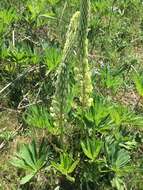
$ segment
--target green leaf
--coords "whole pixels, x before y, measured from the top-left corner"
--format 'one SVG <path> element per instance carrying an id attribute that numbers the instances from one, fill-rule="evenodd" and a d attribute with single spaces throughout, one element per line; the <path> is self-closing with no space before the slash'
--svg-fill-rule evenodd
<path id="1" fill-rule="evenodd" d="M 30 153 L 31 151 L 31 159 L 33 160 L 34 164 L 36 163 L 37 153 L 36 148 L 36 144 L 34 139 L 31 144 L 30 142 L 29 146 L 28 144 L 29 148 L 28 146 Z"/>
<path id="2" fill-rule="evenodd" d="M 29 180 L 44 166 L 46 162 L 47 150 L 45 147 L 44 141 L 43 140 L 41 144 L 40 142 L 39 150 L 37 150 L 36 144 L 34 139 L 30 144 L 25 144 L 22 146 L 20 146 L 20 150 L 14 155 L 16 156 L 12 158 L 10 162 L 13 166 L 23 169 L 25 172 L 26 173 L 31 173 L 23 178 L 22 179 L 22 183 L 26 183 Z"/>
<path id="3" fill-rule="evenodd" d="M 90 150 L 91 152 L 90 148 L 87 149 L 85 144 L 82 140 L 81 143 L 82 149 L 84 153 L 88 158 L 92 159 L 92 156 Z"/>
<path id="4" fill-rule="evenodd" d="M 32 169 L 36 169 L 35 168 L 34 166 L 35 166 L 33 161 L 29 150 L 28 145 L 24 144 L 23 144 L 21 149 L 19 153 L 17 153 L 17 156 L 23 159 L 27 165 L 29 165 Z"/>
<path id="5" fill-rule="evenodd" d="M 16 167 L 19 168 L 25 169 L 24 170 L 28 168 L 28 166 L 24 164 L 26 163 L 24 161 L 19 159 L 20 158 L 14 157 L 10 160 L 10 164 L 11 164 Z"/>
<path id="6" fill-rule="evenodd" d="M 64 154 L 60 154 L 60 163 L 51 162 L 51 165 L 60 172 L 64 175 L 66 175 L 66 176 L 74 171 L 79 162 L 79 160 L 74 161 L 72 158 L 72 156 L 67 153 L 62 153 Z"/>
<path id="7" fill-rule="evenodd" d="M 134 82 L 137 90 L 140 96 L 143 96 L 143 78 L 141 74 L 141 76 L 136 72 L 133 77 Z"/>
<path id="8" fill-rule="evenodd" d="M 111 184 L 112 182 L 112 187 L 116 188 L 118 190 L 125 190 L 125 188 L 126 190 L 125 185 L 122 179 L 117 176 L 116 176 L 112 179 Z"/>
<path id="9" fill-rule="evenodd" d="M 79 160 L 77 160 L 69 167 L 68 172 L 68 174 L 72 173 L 75 169 L 77 166 L 79 162 Z"/>
<path id="10" fill-rule="evenodd" d="M 98 156 L 102 146 L 102 142 L 94 139 L 87 139 L 86 142 L 81 141 L 81 146 L 84 153 L 87 157 L 93 161 L 95 161 Z"/>
<path id="11" fill-rule="evenodd" d="M 123 149 L 122 148 L 119 152 L 118 150 L 117 158 L 115 163 L 117 168 L 121 168 L 125 166 L 130 160 L 130 156 L 128 152 L 129 151 L 127 151 Z"/>
<path id="12" fill-rule="evenodd" d="M 48 0 L 48 2 L 52 5 L 58 4 L 57 3 L 61 0 Z"/>
<path id="13" fill-rule="evenodd" d="M 121 124 L 121 120 L 120 115 L 117 110 L 113 108 L 114 109 L 111 109 L 110 113 L 112 120 L 117 124 L 115 125 L 120 125 Z"/>
<path id="14" fill-rule="evenodd" d="M 35 175 L 35 173 L 30 173 L 32 174 L 29 174 L 24 177 L 20 180 L 20 184 L 23 185 L 30 181 Z"/>
<path id="15" fill-rule="evenodd" d="M 53 13 L 44 13 L 46 14 L 39 15 L 39 17 L 43 17 L 51 19 L 57 19 L 55 18 Z"/>

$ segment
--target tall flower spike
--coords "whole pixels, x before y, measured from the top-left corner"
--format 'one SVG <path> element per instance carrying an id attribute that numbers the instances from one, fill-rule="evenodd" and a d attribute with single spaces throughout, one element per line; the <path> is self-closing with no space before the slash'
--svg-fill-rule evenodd
<path id="1" fill-rule="evenodd" d="M 90 107 L 90 106 L 93 100 L 92 101 L 91 95 L 93 87 L 92 88 L 91 76 L 88 63 L 88 38 L 87 40 L 88 30 L 89 15 L 90 9 L 90 0 L 81 0 L 80 5 L 80 20 L 79 24 L 78 41 L 78 49 L 79 47 L 78 54 L 78 61 L 79 61 L 77 66 L 75 69 L 76 74 L 78 83 L 79 83 L 80 95 L 80 100 L 83 108 Z"/>
<path id="2" fill-rule="evenodd" d="M 72 48 L 75 42 L 75 37 L 76 37 L 79 19 L 80 12 L 76 12 L 71 19 L 68 30 L 66 36 L 66 41 L 64 47 L 62 59 L 58 69 L 57 74 L 56 88 L 54 96 L 52 101 L 52 105 L 50 109 L 51 113 L 51 115 L 54 121 L 54 125 L 61 128 L 61 130 L 62 130 L 66 120 L 66 110 L 68 93 L 69 85 L 69 67 L 70 67 L 69 63 L 69 59 L 71 55 Z"/>

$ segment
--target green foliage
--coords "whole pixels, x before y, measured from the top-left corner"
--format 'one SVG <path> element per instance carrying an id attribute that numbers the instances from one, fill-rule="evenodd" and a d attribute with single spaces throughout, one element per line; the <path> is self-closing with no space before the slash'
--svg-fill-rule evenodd
<path id="1" fill-rule="evenodd" d="M 9 26 L 14 22 L 12 21 L 16 21 L 17 17 L 16 11 L 15 10 L 11 8 L 12 9 L 6 10 L 7 9 L 1 10 L 0 11 L 0 21 L 1 19 L 0 26 L 0 34 L 2 38 L 2 34 L 3 36 L 4 34 L 8 29 L 9 31 Z"/>
<path id="2" fill-rule="evenodd" d="M 100 78 L 101 76 L 101 82 L 103 82 L 103 86 L 104 86 L 108 89 L 112 89 L 113 91 L 117 91 L 118 89 L 119 88 L 120 88 L 123 83 L 123 80 L 121 76 L 119 75 L 114 75 L 114 73 L 115 72 L 111 71 L 111 69 L 105 66 L 105 68 L 103 67 L 101 71 Z"/>
<path id="3" fill-rule="evenodd" d="M 51 163 L 53 167 L 67 177 L 67 179 L 68 179 L 73 182 L 75 180 L 73 176 L 72 178 L 69 174 L 73 173 L 73 172 L 77 166 L 79 162 L 79 160 L 74 161 L 72 157 L 72 156 L 67 153 L 62 153 L 64 154 L 60 154 L 60 163 L 58 164 L 54 162 Z"/>
<path id="4" fill-rule="evenodd" d="M 115 143 L 110 144 L 106 144 L 107 157 L 107 162 L 108 160 L 110 169 L 116 173 L 116 175 L 119 175 L 120 176 L 124 170 L 122 170 L 126 168 L 124 167 L 129 163 L 130 159 L 130 155 L 129 155 L 128 151 L 127 151 L 123 149 L 119 149 L 119 148 L 118 144 L 114 142 Z"/>
<path id="5" fill-rule="evenodd" d="M 126 189 L 125 183 L 124 183 L 122 179 L 116 176 L 115 177 L 114 179 L 113 177 L 112 183 L 112 187 L 117 189 L 118 190 L 122 190 Z"/>
<path id="6" fill-rule="evenodd" d="M 47 50 L 46 48 L 45 56 L 44 60 L 46 64 L 47 65 L 49 70 L 51 71 L 56 69 L 59 64 L 61 60 L 61 55 L 60 51 L 55 48 L 48 48 Z"/>
<path id="7" fill-rule="evenodd" d="M 65 1 L 59 0 L 2 0 L 0 4 L 0 105 L 0 111 L 6 110 L 17 115 L 19 127 L 13 127 L 14 121 L 3 129 L 0 125 L 0 150 L 1 154 L 0 163 L 0 183 L 3 189 L 29 189 L 33 190 L 42 189 L 70 189 L 89 190 L 96 189 L 100 190 L 115 189 L 119 190 L 134 189 L 141 190 L 143 186 L 142 169 L 142 138 L 143 117 L 142 112 L 143 104 L 142 100 L 143 90 L 142 64 L 143 40 L 143 11 L 142 0 L 122 0 L 118 1 L 110 0 L 69 0 Z M 16 167 L 14 175 L 6 159 L 14 151 L 16 142 L 22 142 L 26 138 L 31 140 L 31 136 L 36 139 L 31 143 L 21 145 L 11 162 Z M 52 152 L 51 158 L 46 150 L 48 146 Z M 43 143 L 38 143 L 42 136 L 46 139 Z M 18 174 L 22 178 L 20 187 Z"/>
<path id="8" fill-rule="evenodd" d="M 24 118 L 25 122 L 30 126 L 36 128 L 47 129 L 50 133 L 54 135 L 54 134 L 56 135 L 60 133 L 60 129 L 56 127 L 54 127 L 49 113 L 48 112 L 46 108 L 37 106 L 33 106 L 25 113 Z"/>
<path id="9" fill-rule="evenodd" d="M 140 127 L 138 128 L 142 129 L 142 122 L 143 122 L 142 118 L 142 114 L 138 114 L 130 109 L 122 105 L 113 103 L 104 99 L 97 97 L 95 100 L 95 104 L 93 104 L 91 108 L 85 113 L 85 117 L 88 121 L 93 123 L 95 128 L 101 132 L 105 130 L 110 130 L 112 127 L 124 125 L 125 126 L 131 126 Z M 79 114 L 81 112 L 80 110 Z"/>
<path id="10" fill-rule="evenodd" d="M 53 5 L 57 4 L 60 0 L 48 0 L 49 3 Z"/>
<path id="11" fill-rule="evenodd" d="M 7 142 L 13 139 L 15 135 L 12 131 L 4 131 L 0 133 L 0 140 L 3 140 Z"/>
<path id="12" fill-rule="evenodd" d="M 87 138 L 86 142 L 81 141 L 81 143 L 82 149 L 85 155 L 90 159 L 92 160 L 90 161 L 96 161 L 97 158 L 102 147 L 102 142 L 98 140 L 92 139 L 94 140 L 88 139 Z"/>
<path id="13" fill-rule="evenodd" d="M 34 140 L 29 144 L 25 144 L 21 145 L 20 149 L 19 150 L 16 154 L 11 160 L 10 163 L 16 167 L 21 169 L 25 171 L 26 174 L 25 177 L 22 178 L 20 182 L 22 184 L 24 184 L 30 181 L 37 173 L 38 172 L 43 168 L 46 163 L 47 151 L 47 149 L 44 143 L 44 140 L 40 145 L 39 150 L 37 150 L 36 144 Z"/>
<path id="14" fill-rule="evenodd" d="M 139 74 L 135 72 L 135 73 L 133 78 L 135 85 L 137 91 L 140 96 L 143 96 L 143 79 L 142 75 L 139 75 Z"/>
<path id="15" fill-rule="evenodd" d="M 123 182 L 122 178 L 127 172 L 131 172 L 132 171 L 132 167 L 129 164 L 131 160 L 131 158 L 128 151 L 124 149 L 120 148 L 119 144 L 116 142 L 112 142 L 108 139 L 105 145 L 107 157 L 107 163 L 109 170 L 113 171 L 115 175 L 113 179 L 111 181 L 112 187 L 117 188 L 117 190 L 126 188 L 124 181 Z"/>

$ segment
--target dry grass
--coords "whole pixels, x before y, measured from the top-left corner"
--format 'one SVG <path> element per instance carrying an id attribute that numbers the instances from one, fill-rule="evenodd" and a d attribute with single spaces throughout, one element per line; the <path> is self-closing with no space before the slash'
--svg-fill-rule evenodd
<path id="1" fill-rule="evenodd" d="M 17 171 L 9 162 L 9 161 L 11 158 L 11 157 L 15 152 L 18 144 L 22 143 L 26 143 L 30 141 L 30 138 L 22 136 L 21 136 L 17 134 L 14 138 L 8 141 L 6 141 L 2 139 L 0 139 L 0 144 L 4 144 L 4 146 L 1 146 L 0 151 L 1 156 L 0 157 L 0 190 L 10 190 L 17 189 L 19 182 L 19 177 Z M 10 111 L 4 111 L 0 113 L 0 134 L 4 132 L 4 131 L 15 132 L 19 127 L 19 125 L 16 112 Z"/>

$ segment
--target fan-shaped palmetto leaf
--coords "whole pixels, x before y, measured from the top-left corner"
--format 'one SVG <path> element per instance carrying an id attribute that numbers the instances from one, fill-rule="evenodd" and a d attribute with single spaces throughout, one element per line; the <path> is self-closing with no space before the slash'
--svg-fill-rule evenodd
<path id="1" fill-rule="evenodd" d="M 130 161 L 130 157 L 128 151 L 127 151 L 123 149 L 122 149 L 118 151 L 117 154 L 117 158 L 115 162 L 116 163 L 114 163 L 116 168 L 124 168 L 122 167 L 126 166 L 126 164 Z"/>
<path id="2" fill-rule="evenodd" d="M 90 109 L 86 111 L 85 115 L 86 119 L 90 122 L 93 122 L 96 128 L 96 129 L 100 130 L 109 129 L 112 123 L 113 123 L 110 117 L 110 110 L 112 106 L 112 105 L 108 103 L 105 99 L 101 99 L 100 97 L 96 97 L 95 101 L 96 103 L 92 105 Z"/>
<path id="3" fill-rule="evenodd" d="M 45 54 L 44 60 L 46 64 L 48 67 L 48 69 L 52 71 L 52 70 L 56 69 L 59 64 L 61 60 L 61 53 L 59 49 L 53 48 L 47 48 Z"/>
<path id="4" fill-rule="evenodd" d="M 122 105 L 109 102 L 106 100 L 102 100 L 102 99 L 97 97 L 95 100 L 96 103 L 92 105 L 90 109 L 86 111 L 85 116 L 88 121 L 92 123 L 93 123 L 97 130 L 103 131 L 104 130 L 111 129 L 111 125 L 112 127 L 114 123 L 115 124 L 118 126 L 122 124 L 122 125 L 127 126 L 133 126 L 137 127 L 142 128 L 143 124 L 143 118 L 142 114 L 138 114 L 134 111 Z"/>
<path id="5" fill-rule="evenodd" d="M 30 107 L 28 111 L 25 113 L 24 118 L 25 122 L 30 126 L 38 128 L 47 129 L 48 129 L 49 132 L 55 135 L 56 135 L 60 133 L 60 129 L 56 127 L 53 126 L 50 116 L 46 108 L 38 106 L 34 106 Z"/>
<path id="6" fill-rule="evenodd" d="M 79 162 L 78 158 L 75 162 L 72 157 L 72 156 L 67 153 L 64 153 L 60 155 L 60 163 L 51 162 L 53 163 L 51 163 L 53 167 L 67 177 L 67 179 L 71 180 L 69 181 L 74 181 L 74 178 L 68 175 L 74 171 Z"/>
<path id="7" fill-rule="evenodd" d="M 130 161 L 130 156 L 128 151 L 122 148 L 120 148 L 119 144 L 116 142 L 114 142 L 109 145 L 105 144 L 107 155 L 108 164 L 110 169 L 114 171 L 116 174 L 120 174 L 125 168 Z"/>
<path id="8" fill-rule="evenodd" d="M 133 126 L 142 128 L 143 124 L 143 118 L 141 114 L 138 114 L 126 107 L 119 104 L 120 105 L 116 104 L 118 105 L 113 105 L 110 109 L 110 115 L 112 119 L 116 124 L 116 125 L 120 125 L 121 124 L 127 126 Z"/>
<path id="9" fill-rule="evenodd" d="M 84 142 L 85 141 L 81 141 L 81 143 L 82 149 L 84 153 L 87 157 L 93 161 L 95 161 L 98 156 L 102 146 L 102 142 L 98 140 L 94 139 L 88 139 Z"/>
<path id="10" fill-rule="evenodd" d="M 11 160 L 10 163 L 14 166 L 24 170 L 26 174 L 26 176 L 21 179 L 21 184 L 27 183 L 31 178 L 35 176 L 38 171 L 46 164 L 47 153 L 47 149 L 44 141 L 43 140 L 40 146 L 38 151 L 36 145 L 36 144 L 34 140 L 33 139 L 32 143 L 28 144 L 24 144 L 20 146 L 20 149 Z"/>

